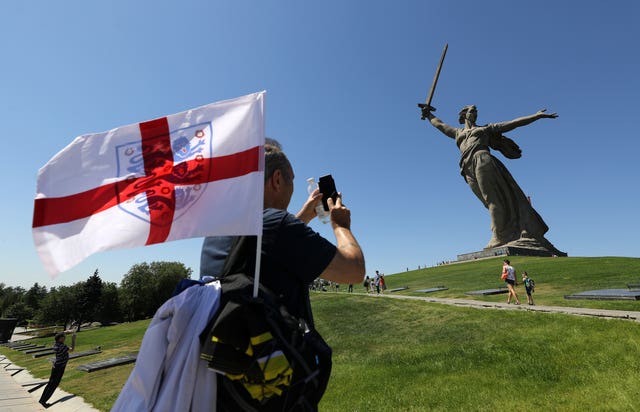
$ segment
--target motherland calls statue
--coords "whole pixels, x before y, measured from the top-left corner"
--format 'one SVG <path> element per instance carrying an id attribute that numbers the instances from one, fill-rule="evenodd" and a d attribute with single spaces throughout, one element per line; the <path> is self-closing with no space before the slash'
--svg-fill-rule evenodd
<path id="1" fill-rule="evenodd" d="M 546 118 L 553 119 L 559 116 L 555 113 L 547 114 L 545 108 L 534 114 L 509 121 L 489 124 L 481 126 L 477 125 L 477 110 L 475 106 L 465 106 L 459 113 L 459 123 L 465 126 L 460 128 L 452 127 L 433 115 L 434 108 L 430 105 L 447 48 L 445 46 L 426 104 L 420 104 L 423 119 L 428 119 L 433 126 L 455 141 L 461 153 L 460 167 L 462 175 L 473 192 L 488 210 L 491 218 L 492 237 L 484 249 L 489 249 L 501 246 L 509 246 L 547 251 L 550 255 L 567 255 L 555 248 L 544 236 L 548 227 L 540 216 L 532 207 L 529 200 L 502 162 L 490 153 L 490 148 L 500 151 L 506 158 L 515 159 L 521 157 L 521 150 L 515 142 L 502 134 L 529 124 L 537 120 Z"/>
<path id="2" fill-rule="evenodd" d="M 557 113 L 547 114 L 544 109 L 532 115 L 508 121 L 480 126 L 476 125 L 477 111 L 475 106 L 466 106 L 459 112 L 459 122 L 465 126 L 458 129 L 447 124 L 432 114 L 430 107 L 423 107 L 423 116 L 429 120 L 431 124 L 447 136 L 454 139 L 461 152 L 460 166 L 462 175 L 474 193 L 490 212 L 492 237 L 485 249 L 511 244 L 515 246 L 533 246 L 537 243 L 542 247 L 555 249 L 544 237 L 548 227 L 540 216 L 532 207 L 527 197 L 502 162 L 490 153 L 490 148 L 500 151 L 508 158 L 519 158 L 522 152 L 513 141 L 501 134 L 543 118 L 557 118 Z"/>

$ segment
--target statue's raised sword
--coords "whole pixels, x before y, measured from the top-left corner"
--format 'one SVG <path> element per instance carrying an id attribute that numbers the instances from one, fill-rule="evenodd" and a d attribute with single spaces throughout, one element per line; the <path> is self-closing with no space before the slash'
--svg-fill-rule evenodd
<path id="1" fill-rule="evenodd" d="M 419 103 L 417 107 L 424 108 L 430 108 L 430 111 L 435 111 L 435 108 L 431 107 L 431 102 L 433 97 L 440 73 L 446 54 L 448 48 L 448 44 L 445 44 L 436 72 L 433 79 L 432 84 L 425 103 Z M 423 120 L 426 118 L 423 113 L 421 119 Z"/>

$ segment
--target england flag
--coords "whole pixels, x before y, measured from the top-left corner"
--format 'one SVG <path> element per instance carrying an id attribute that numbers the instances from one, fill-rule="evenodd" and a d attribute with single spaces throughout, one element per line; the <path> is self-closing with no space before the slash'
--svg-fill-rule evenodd
<path id="1" fill-rule="evenodd" d="M 106 250 L 128 248 L 188 238 L 215 235 L 261 235 L 264 182 L 264 91 L 238 98 L 214 103 L 157 119 L 120 127 L 104 132 L 79 136 L 39 170 L 33 220 L 33 236 L 37 251 L 47 270 L 52 276 L 71 268 L 93 253 Z"/>

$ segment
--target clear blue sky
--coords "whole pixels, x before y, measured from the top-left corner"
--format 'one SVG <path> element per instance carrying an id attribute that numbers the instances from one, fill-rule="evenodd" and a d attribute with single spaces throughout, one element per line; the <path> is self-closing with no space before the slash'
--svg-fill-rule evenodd
<path id="1" fill-rule="evenodd" d="M 640 5 L 637 1 L 527 2 L 487 1 L 365 1 L 131 0 L 50 2 L 40 1 L 3 2 L 0 13 L 0 39 L 3 58 L 0 68 L 0 115 L 6 154 L 0 163 L 3 193 L 0 205 L 0 283 L 28 288 L 35 282 L 51 287 L 85 280 L 97 268 L 103 280 L 117 283 L 133 264 L 158 260 L 181 261 L 198 273 L 201 238 L 155 246 L 97 254 L 53 280 L 48 277 L 36 254 L 30 232 L 37 170 L 76 136 L 155 118 L 212 102 L 267 89 L 267 135 L 280 140 L 294 165 L 296 190 L 289 210 L 295 212 L 306 198 L 305 178 L 332 173 L 352 213 L 352 228 L 365 253 L 369 275 L 377 269 L 389 274 L 456 258 L 458 254 L 480 250 L 490 239 L 489 215 L 459 175 L 459 153 L 455 143 L 421 120 L 415 104 L 425 99 L 444 43 L 450 46 L 433 103 L 440 118 L 454 126 L 462 105 L 477 104 L 480 123 L 508 120 L 545 108 L 560 115 L 557 120 L 544 119 L 508 134 L 524 150 L 521 160 L 503 160 L 550 228 L 546 238 L 571 256 L 639 256 L 639 135 L 637 126 L 640 62 Z M 312 226 L 329 239 L 334 239 L 327 227 L 313 221 Z"/>

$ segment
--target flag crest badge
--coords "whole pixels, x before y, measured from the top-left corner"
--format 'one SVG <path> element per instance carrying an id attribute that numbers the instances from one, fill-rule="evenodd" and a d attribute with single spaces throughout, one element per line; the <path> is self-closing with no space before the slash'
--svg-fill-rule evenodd
<path id="1" fill-rule="evenodd" d="M 139 139 L 116 147 L 117 175 L 131 181 L 143 177 L 134 184 L 131 191 L 118 191 L 118 208 L 150 224 L 172 224 L 163 220 L 151 221 L 151 210 L 157 211 L 162 215 L 169 215 L 173 209 L 173 221 L 185 215 L 189 209 L 200 197 L 206 188 L 209 180 L 208 171 L 201 164 L 204 158 L 212 158 L 212 123 L 204 123 L 170 131 L 170 144 L 173 155 L 172 162 L 165 162 L 161 152 L 150 151 L 148 157 L 144 157 L 143 144 Z M 144 143 L 157 147 L 161 147 L 163 135 L 149 139 Z M 204 182 L 196 185 L 180 185 L 180 183 L 192 181 Z M 145 164 L 150 165 L 153 172 L 149 175 L 145 174 Z"/>

